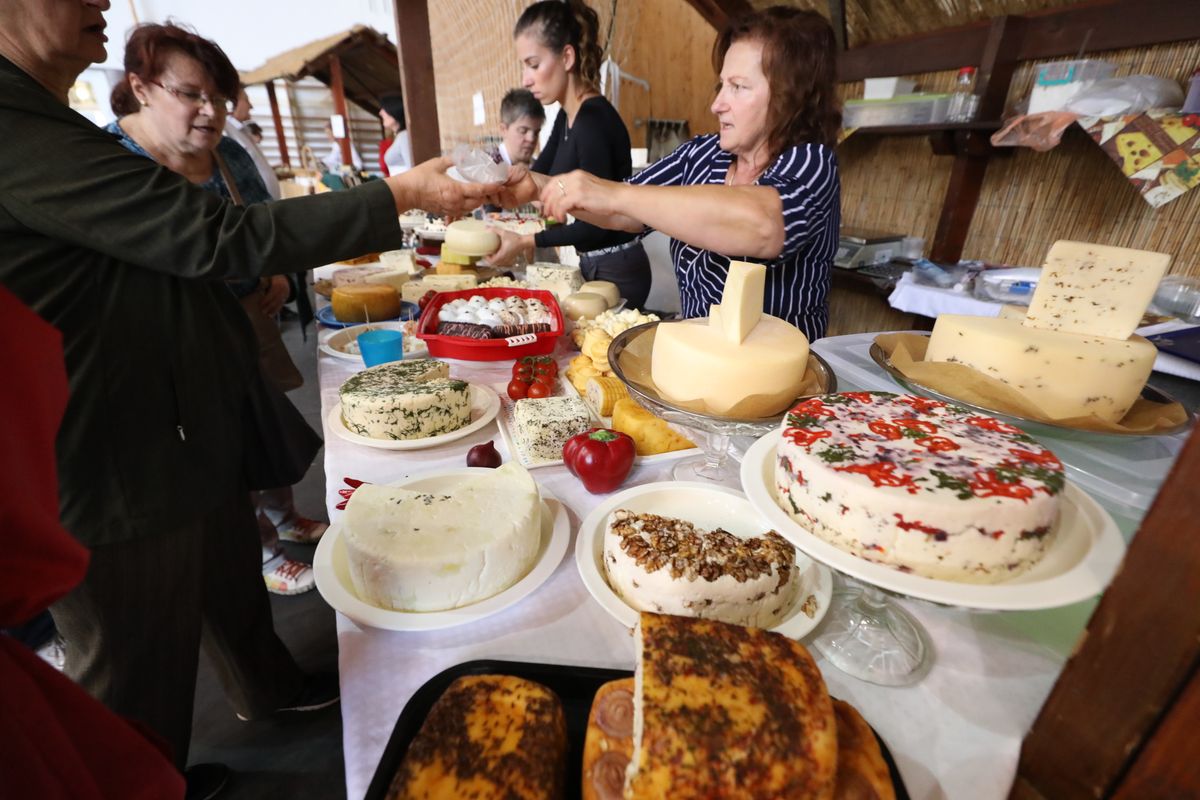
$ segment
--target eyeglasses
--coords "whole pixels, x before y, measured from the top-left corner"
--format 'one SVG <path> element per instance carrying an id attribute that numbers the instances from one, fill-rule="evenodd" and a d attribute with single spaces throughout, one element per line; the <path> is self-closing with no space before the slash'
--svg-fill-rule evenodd
<path id="1" fill-rule="evenodd" d="M 198 109 L 209 103 L 215 112 L 230 113 L 234 109 L 235 101 L 219 95 L 209 95 L 203 92 L 195 92 L 169 86 L 155 80 L 148 81 L 158 86 L 169 93 L 182 102 L 190 104 Z"/>

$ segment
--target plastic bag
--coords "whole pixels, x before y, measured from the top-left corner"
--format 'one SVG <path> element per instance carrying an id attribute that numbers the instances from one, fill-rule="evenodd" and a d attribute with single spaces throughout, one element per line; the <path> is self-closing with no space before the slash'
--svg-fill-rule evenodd
<path id="1" fill-rule="evenodd" d="M 1019 116 L 1011 120 L 990 138 L 992 146 L 1028 147 L 1038 151 L 1047 151 L 1058 145 L 1065 130 L 1079 118 L 1079 114 L 1063 111 L 1051 111 Z"/>
<path id="2" fill-rule="evenodd" d="M 507 164 L 497 163 L 489 153 L 479 149 L 460 144 L 454 148 L 451 156 L 455 167 L 447 173 L 452 177 L 466 182 L 487 183 L 502 183 L 508 178 L 509 168 Z"/>
<path id="3" fill-rule="evenodd" d="M 1166 108 L 1177 109 L 1182 106 L 1184 98 L 1182 90 L 1175 81 L 1152 75 L 1135 75 L 1125 77 L 1100 80 L 1080 92 L 1067 103 L 1066 110 L 1082 116 L 1107 117 L 1140 113 L 1152 108 Z"/>

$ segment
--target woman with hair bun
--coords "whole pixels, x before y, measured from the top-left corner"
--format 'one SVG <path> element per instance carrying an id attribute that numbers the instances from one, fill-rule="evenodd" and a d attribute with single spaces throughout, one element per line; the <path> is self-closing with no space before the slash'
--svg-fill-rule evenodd
<path id="1" fill-rule="evenodd" d="M 539 185 L 554 181 L 552 177 L 578 169 L 610 181 L 623 181 L 632 174 L 629 134 L 617 111 L 598 91 L 602 51 L 598 41 L 598 16 L 581 0 L 548 0 L 530 5 L 519 18 L 514 30 L 515 47 L 522 66 L 523 84 L 543 106 L 558 102 L 562 105 L 546 145 L 532 167 Z M 650 265 L 639 237 L 625 231 L 605 229 L 583 220 L 566 226 L 555 226 L 533 236 L 522 236 L 500 231 L 501 249 L 488 260 L 496 264 L 510 264 L 518 254 L 531 252 L 534 247 L 574 246 L 580 257 L 580 266 L 586 280 L 608 280 L 617 284 L 630 307 L 642 307 L 650 291 Z"/>
<path id="2" fill-rule="evenodd" d="M 710 306 L 720 301 L 731 258 L 765 262 L 768 267 L 763 311 L 793 323 L 812 340 L 823 336 L 827 325 L 830 269 L 839 238 L 840 187 L 835 150 L 840 112 L 834 88 L 836 47 L 831 27 L 818 13 L 778 5 L 737 18 L 717 37 L 713 57 L 719 80 L 712 108 L 720 133 L 698 136 L 624 183 L 579 170 L 550 181 L 524 181 L 518 199 L 540 191 L 546 215 L 562 219 L 568 213 L 599 226 L 633 232 L 657 229 L 673 238 L 670 244 L 685 318 L 708 316 Z"/>

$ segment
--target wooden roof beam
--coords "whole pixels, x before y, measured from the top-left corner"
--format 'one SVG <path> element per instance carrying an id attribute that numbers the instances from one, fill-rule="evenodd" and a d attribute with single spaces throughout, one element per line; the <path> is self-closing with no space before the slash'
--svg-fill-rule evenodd
<path id="1" fill-rule="evenodd" d="M 427 0 L 394 0 L 402 91 L 414 162 L 418 163 L 440 155 L 441 149 Z"/>
<path id="2" fill-rule="evenodd" d="M 688 0 L 689 4 L 711 25 L 719 32 L 727 25 L 730 20 L 753 10 L 753 8 L 748 0 Z"/>

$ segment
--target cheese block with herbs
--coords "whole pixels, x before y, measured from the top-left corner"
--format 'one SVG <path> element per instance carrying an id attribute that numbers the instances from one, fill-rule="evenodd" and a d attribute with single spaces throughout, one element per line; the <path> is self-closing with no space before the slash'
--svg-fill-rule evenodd
<path id="1" fill-rule="evenodd" d="M 580 267 L 563 264 L 538 262 L 527 266 L 526 271 L 526 280 L 533 288 L 547 290 L 555 294 L 557 300 L 561 302 L 571 295 L 579 291 L 584 282 Z"/>
<path id="2" fill-rule="evenodd" d="M 1064 480 L 1063 466 L 1054 454 L 1018 428 L 991 417 L 939 401 L 884 392 L 851 392 L 810 397 L 789 410 L 782 421 L 773 474 L 778 505 L 811 533 L 856 556 L 929 578 L 974 583 L 995 583 L 1020 575 L 1044 555 L 1058 515 Z"/>
<path id="3" fill-rule="evenodd" d="M 1133 334 L 1170 262 L 1169 254 L 1071 241 L 1059 241 L 1052 244 L 1023 324 L 1031 328 L 1125 340 Z"/>
<path id="4" fill-rule="evenodd" d="M 1157 354 L 1155 346 L 1140 335 L 1119 339 L 1026 327 L 1020 320 L 942 314 L 937 319 L 924 356 L 927 361 L 962 364 L 1014 388 L 1053 419 L 1061 420 L 1093 416 L 1108 422 L 1119 422 L 1138 398 L 1152 370 Z"/>
<path id="5" fill-rule="evenodd" d="M 395 319 L 401 314 L 401 298 L 394 287 L 381 284 L 356 283 L 332 288 L 331 301 L 334 316 L 339 322 L 350 323 L 359 323 Z"/>
<path id="6" fill-rule="evenodd" d="M 387 800 L 557 800 L 564 796 L 568 741 L 562 702 L 552 690 L 535 682 L 507 675 L 479 675 L 459 677 L 434 704 L 415 739 L 410 744 L 386 794 Z"/>
<path id="7" fill-rule="evenodd" d="M 634 750 L 624 796 L 642 798 L 753 800 L 785 798 L 792 800 L 823 800 L 832 796 L 837 760 L 837 733 L 832 704 L 817 666 L 803 646 L 783 635 L 714 621 L 642 612 L 636 636 L 637 664 L 635 673 Z"/>
<path id="8" fill-rule="evenodd" d="M 592 417 L 584 402 L 577 396 L 564 396 L 530 399 L 521 399 L 516 402 L 513 413 L 516 434 L 529 457 L 536 461 L 554 461 L 562 459 L 562 448 L 567 439 L 592 427 Z"/>
<path id="9" fill-rule="evenodd" d="M 388 363 L 365 369 L 345 381 L 339 389 L 342 419 L 347 429 L 359 435 L 377 439 L 396 440 L 420 439 L 452 432 L 467 425 L 471 419 L 470 387 L 466 381 L 450 379 L 448 364 L 432 359 L 417 359 Z"/>
<path id="10" fill-rule="evenodd" d="M 365 483 L 351 495 L 341 525 L 352 582 L 360 599 L 378 607 L 403 611 L 426 612 L 456 608 L 494 596 L 523 578 L 535 562 L 541 541 L 541 503 L 537 486 L 527 471 L 513 462 L 472 477 L 452 489 L 429 492 Z"/>
<path id="11" fill-rule="evenodd" d="M 734 418 L 763 418 L 781 413 L 797 396 L 804 383 L 809 351 L 808 340 L 800 330 L 784 320 L 762 313 L 765 272 L 764 265 L 731 261 L 721 305 L 713 306 L 709 318 L 658 324 L 651 353 L 651 377 L 661 397 L 698 412 Z"/>
<path id="12" fill-rule="evenodd" d="M 686 520 L 617 508 L 607 519 L 603 547 L 603 566 L 608 583 L 625 602 L 636 610 L 698 617 L 766 628 L 779 624 L 790 611 L 798 595 L 799 577 L 797 573 L 795 547 L 772 530 L 753 537 L 742 537 L 720 528 L 707 531 Z"/>

